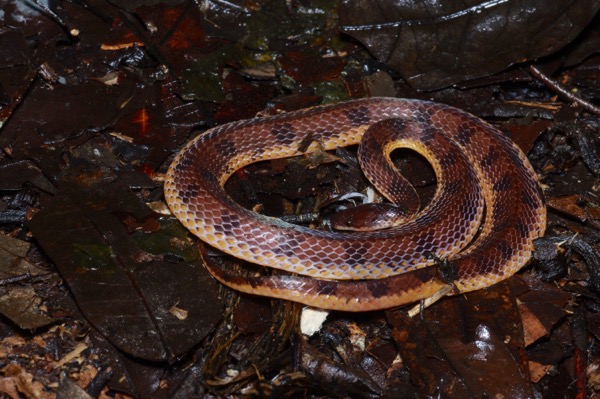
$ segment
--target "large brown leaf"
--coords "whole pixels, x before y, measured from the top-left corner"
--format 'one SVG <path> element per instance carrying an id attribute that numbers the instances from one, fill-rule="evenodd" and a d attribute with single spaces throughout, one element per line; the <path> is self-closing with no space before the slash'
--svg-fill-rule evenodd
<path id="1" fill-rule="evenodd" d="M 417 89 L 436 89 L 469 79 L 496 73 L 515 63 L 537 58 L 551 53 L 568 43 L 588 24 L 600 7 L 599 0 L 491 0 L 445 1 L 439 0 L 424 2 L 391 0 L 345 0 L 340 13 L 341 29 L 363 43 L 375 57 L 399 71 L 407 82 Z"/>
<path id="2" fill-rule="evenodd" d="M 119 349 L 138 358 L 154 361 L 172 360 L 191 348 L 204 338 L 222 316 L 222 308 L 217 297 L 217 285 L 204 269 L 200 267 L 195 246 L 186 240 L 187 233 L 174 219 L 160 220 L 124 185 L 117 183 L 82 185 L 69 183 L 60 185 L 59 191 L 30 222 L 29 226 L 36 239 L 55 264 L 74 296 L 78 305 L 88 320 Z"/>

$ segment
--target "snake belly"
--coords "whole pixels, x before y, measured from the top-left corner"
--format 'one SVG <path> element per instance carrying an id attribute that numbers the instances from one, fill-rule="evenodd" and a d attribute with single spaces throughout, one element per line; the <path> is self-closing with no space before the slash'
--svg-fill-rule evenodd
<path id="1" fill-rule="evenodd" d="M 201 252 L 207 269 L 220 282 L 242 292 L 290 300 L 321 308 L 348 311 L 364 311 L 389 308 L 427 298 L 449 284 L 454 284 L 454 293 L 481 289 L 510 277 L 529 261 L 533 248 L 533 240 L 543 235 L 546 225 L 546 211 L 536 173 L 521 150 L 498 130 L 475 116 L 450 106 L 419 100 L 388 98 L 368 98 L 227 124 L 210 129 L 187 144 L 175 158 L 166 175 L 164 187 L 165 199 L 173 214 L 204 243 L 242 260 L 296 274 L 255 277 L 241 277 L 222 270 L 207 255 L 205 247 Z M 318 230 L 291 224 L 244 209 L 230 198 L 222 186 L 237 169 L 258 161 L 290 157 L 321 149 L 328 150 L 358 144 L 368 127 L 389 119 L 398 119 L 420 124 L 444 135 L 468 162 L 464 173 L 446 173 L 450 165 L 445 156 L 437 160 L 417 142 L 409 141 L 409 145 L 428 159 L 436 172 L 438 186 L 432 202 L 404 225 L 378 231 L 352 232 Z M 315 142 L 304 150 L 307 136 Z M 444 267 L 451 269 L 451 278 L 445 277 Z M 466 190 L 477 190 L 481 195 L 470 195 Z"/>

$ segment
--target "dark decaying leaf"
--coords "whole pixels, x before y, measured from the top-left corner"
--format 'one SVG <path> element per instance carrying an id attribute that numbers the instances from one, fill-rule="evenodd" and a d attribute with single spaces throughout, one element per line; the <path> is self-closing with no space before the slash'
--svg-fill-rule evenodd
<path id="1" fill-rule="evenodd" d="M 119 183 L 87 186 L 67 184 L 60 185 L 59 193 L 30 221 L 30 227 L 39 243 L 54 262 L 70 288 L 80 308 L 89 321 L 119 349 L 136 357 L 154 361 L 170 360 L 190 349 L 206 335 L 221 316 L 216 284 L 198 264 L 195 247 L 186 241 L 186 232 L 179 225 L 163 220 L 144 223 L 156 216 L 128 189 Z M 155 233 L 131 232 L 132 219 L 142 226 L 155 225 Z"/>
<path id="2" fill-rule="evenodd" d="M 442 301 L 424 312 L 424 316 L 410 319 L 401 311 L 387 311 L 388 318 L 394 329 L 392 333 L 402 359 L 411 373 L 411 379 L 420 389 L 423 396 L 439 395 L 446 398 L 489 397 L 530 398 L 532 394 L 526 362 L 522 349 L 524 347 L 520 317 L 514 294 L 505 282 L 493 288 L 475 292 L 465 296 Z"/>
<path id="3" fill-rule="evenodd" d="M 8 288 L 4 287 L 0 287 L 0 313 L 4 316 L 8 318 L 21 328 L 26 329 L 33 329 L 43 327 L 56 321 L 49 317 L 43 312 L 39 308 L 43 299 L 39 298 L 32 287 L 23 287 L 17 286 Z"/>
<path id="4" fill-rule="evenodd" d="M 489 0 L 416 2 L 412 1 L 405 2 L 382 0 L 373 1 L 367 0 L 353 1 L 345 0 L 340 13 L 341 29 L 363 43 L 375 57 L 399 71 L 404 79 L 415 88 L 427 90 L 445 87 L 458 82 L 499 72 L 515 63 L 538 58 L 550 54 L 571 41 L 590 22 L 600 6 L 597 0 L 558 0 L 549 2 L 537 0 Z"/>
<path id="5" fill-rule="evenodd" d="M 340 385 L 344 385 L 344 391 L 349 393 L 354 397 L 366 398 L 377 397 L 381 390 L 373 380 L 357 365 L 345 365 L 333 361 L 314 348 L 301 337 L 298 342 L 300 355 L 299 364 L 301 370 L 309 376 L 313 378 L 320 383 L 323 387 Z"/>
<path id="6" fill-rule="evenodd" d="M 173 365 L 166 370 L 164 364 L 140 361 L 129 356 L 118 350 L 97 333 L 93 332 L 89 335 L 95 349 L 95 353 L 106 361 L 110 366 L 111 377 L 108 386 L 113 390 L 125 393 L 135 398 L 172 398 L 167 392 L 177 389 L 190 371 L 189 363 L 183 362 Z"/>
<path id="7" fill-rule="evenodd" d="M 26 183 L 30 183 L 34 186 L 48 192 L 53 192 L 54 188 L 51 182 L 45 177 L 40 169 L 31 161 L 19 161 L 0 165 L 0 190 L 6 191 L 13 190 L 20 190 Z"/>
<path id="8" fill-rule="evenodd" d="M 2 283 L 0 287 L 0 313 L 8 318 L 22 329 L 33 329 L 45 326 L 54 322 L 55 320 L 47 316 L 40 308 L 42 300 L 36 293 L 32 286 L 22 286 L 20 282 L 26 281 L 46 272 L 44 270 L 30 263 L 25 259 L 30 245 L 29 243 L 0 234 L 0 276 Z M 11 280 L 15 283 L 10 284 Z"/>

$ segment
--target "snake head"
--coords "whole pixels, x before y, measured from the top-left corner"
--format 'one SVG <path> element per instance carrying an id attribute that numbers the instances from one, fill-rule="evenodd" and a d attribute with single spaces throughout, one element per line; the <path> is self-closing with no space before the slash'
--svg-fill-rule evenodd
<path id="1" fill-rule="evenodd" d="M 370 203 L 363 204 L 336 212 L 330 219 L 331 226 L 335 229 L 339 230 L 356 231 L 373 231 L 393 227 L 402 224 L 407 220 L 408 216 L 406 212 L 402 207 L 387 203 Z"/>

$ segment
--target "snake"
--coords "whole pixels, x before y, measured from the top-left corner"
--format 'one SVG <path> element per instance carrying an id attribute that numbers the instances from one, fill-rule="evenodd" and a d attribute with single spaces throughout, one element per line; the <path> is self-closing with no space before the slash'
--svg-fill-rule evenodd
<path id="1" fill-rule="evenodd" d="M 546 225 L 546 209 L 537 174 L 522 151 L 498 129 L 468 112 L 443 104 L 414 99 L 374 97 L 365 98 L 224 124 L 207 130 L 185 145 L 170 164 L 164 180 L 164 197 L 172 213 L 201 243 L 201 257 L 206 268 L 222 284 L 241 292 L 293 301 L 318 308 L 354 312 L 388 309 L 423 300 L 450 286 L 450 295 L 484 289 L 513 275 L 530 261 L 534 239 L 543 236 Z M 412 205 L 403 222 L 368 231 L 349 231 L 297 225 L 247 209 L 236 202 L 225 192 L 224 185 L 236 171 L 259 161 L 288 158 L 355 145 L 360 145 L 359 158 L 368 163 L 369 158 L 383 159 L 364 174 L 383 175 L 383 169 L 394 169 L 389 156 L 394 149 L 407 148 L 421 154 L 431 165 L 436 175 L 436 188 L 432 200 L 424 207 Z M 257 275 L 242 275 L 227 270 L 211 256 L 206 245 L 244 261 L 282 271 Z M 392 197 L 389 178 L 383 176 L 383 181 L 375 184 L 387 198 Z M 411 197 L 410 189 L 397 197 Z"/>

